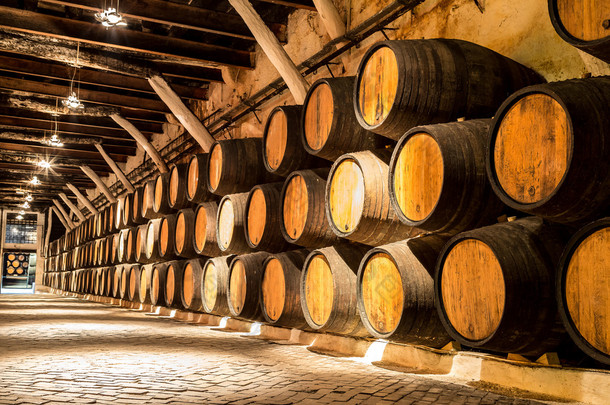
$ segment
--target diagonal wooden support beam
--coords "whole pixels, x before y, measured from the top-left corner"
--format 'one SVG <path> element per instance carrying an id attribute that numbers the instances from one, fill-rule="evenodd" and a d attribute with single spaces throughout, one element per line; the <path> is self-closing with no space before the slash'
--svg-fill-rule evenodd
<path id="1" fill-rule="evenodd" d="M 332 40 L 345 36 L 346 31 L 346 25 L 343 21 L 337 9 L 332 0 L 312 0 L 315 6 L 319 16 L 327 32 Z M 348 64 L 348 58 L 344 53 L 341 58 L 343 65 L 347 70 Z M 338 43 L 336 47 L 340 46 Z"/>
<path id="2" fill-rule="evenodd" d="M 88 166 L 84 165 L 85 166 L 80 166 L 81 170 L 97 185 L 104 194 L 110 203 L 115 203 L 117 200 L 112 194 L 109 189 L 106 185 L 100 178 L 95 171 Z"/>
<path id="3" fill-rule="evenodd" d="M 84 196 L 76 187 L 69 183 L 65 185 L 76 195 L 76 196 L 81 203 L 87 207 L 92 214 L 98 214 L 99 212 L 87 197 Z"/>
<path id="4" fill-rule="evenodd" d="M 109 155 L 107 154 L 102 145 L 96 144 L 95 146 L 106 162 L 117 176 L 126 189 L 130 192 L 134 192 L 136 190 L 131 183 L 127 178 L 123 172 Z"/>
<path id="5" fill-rule="evenodd" d="M 71 229 L 68 225 L 60 211 L 55 207 L 54 206 L 50 206 L 50 210 L 52 210 L 56 215 L 59 219 L 60 221 L 63 225 L 66 231 L 66 232 Z"/>
<path id="6" fill-rule="evenodd" d="M 114 114 L 110 116 L 115 122 L 129 133 L 143 148 L 148 154 L 157 166 L 161 173 L 165 173 L 170 172 L 167 165 L 159 153 L 141 132 L 132 124 L 127 120 L 117 114 Z"/>
<path id="7" fill-rule="evenodd" d="M 148 79 L 151 86 L 167 106 L 189 133 L 199 144 L 206 153 L 208 152 L 215 140 L 202 123 L 182 101 L 179 96 L 175 93 L 162 76 L 153 76 Z"/>
<path id="8" fill-rule="evenodd" d="M 85 221 L 86 219 L 85 215 L 69 200 L 65 193 L 58 193 L 59 196 L 69 208 L 81 221 Z"/>
<path id="9" fill-rule="evenodd" d="M 74 228 L 74 224 L 72 220 L 69 217 L 66 211 L 56 199 L 52 200 L 56 207 L 58 211 L 58 216 L 66 228 L 67 230 L 71 230 Z"/>
<path id="10" fill-rule="evenodd" d="M 309 85 L 303 77 L 287 53 L 248 0 L 229 0 L 229 2 L 235 9 L 242 18 L 271 62 L 278 71 L 286 83 L 297 104 L 303 104 L 309 87 Z"/>

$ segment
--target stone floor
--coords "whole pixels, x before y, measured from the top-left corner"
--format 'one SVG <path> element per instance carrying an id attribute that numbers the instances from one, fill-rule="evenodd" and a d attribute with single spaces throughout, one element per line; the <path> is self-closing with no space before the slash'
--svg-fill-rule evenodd
<path id="1" fill-rule="evenodd" d="M 459 383 L 387 370 L 350 359 L 329 357 L 308 352 L 305 347 L 282 345 L 244 337 L 239 334 L 214 331 L 207 327 L 75 299 L 43 294 L 35 295 L 0 295 L 0 404 L 48 404 L 65 403 L 88 404 L 166 403 L 179 404 L 262 403 L 266 404 L 319 403 L 380 404 L 392 403 L 409 404 L 527 404 L 540 402 L 508 397 L 476 389 Z"/>

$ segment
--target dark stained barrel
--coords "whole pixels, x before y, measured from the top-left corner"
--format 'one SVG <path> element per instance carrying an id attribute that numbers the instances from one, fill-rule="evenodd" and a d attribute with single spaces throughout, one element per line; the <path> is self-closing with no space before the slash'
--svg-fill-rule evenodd
<path id="1" fill-rule="evenodd" d="M 218 245 L 223 254 L 241 254 L 251 252 L 253 249 L 247 244 L 244 230 L 246 219 L 246 204 L 249 193 L 241 193 L 237 194 L 231 194 L 224 197 L 219 204 L 216 222 L 216 232 Z"/>
<path id="2" fill-rule="evenodd" d="M 140 270 L 139 274 L 140 278 L 139 285 L 139 297 L 140 303 L 145 304 L 151 304 L 150 288 L 151 284 L 152 274 L 152 266 L 150 265 L 140 266 Z"/>
<path id="3" fill-rule="evenodd" d="M 170 173 L 161 173 L 155 178 L 155 183 L 153 205 L 153 210 L 158 216 L 162 216 L 173 212 L 169 204 L 169 185 Z"/>
<path id="4" fill-rule="evenodd" d="M 119 270 L 120 275 L 119 286 L 120 284 L 119 294 L 119 298 L 125 301 L 128 297 L 129 281 L 129 272 L 128 270 L 130 265 L 124 265 L 120 267 L 120 272 Z"/>
<path id="5" fill-rule="evenodd" d="M 211 258 L 205 262 L 202 275 L 201 289 L 202 305 L 205 312 L 221 316 L 231 316 L 228 304 L 228 299 L 227 295 L 229 278 L 230 264 L 235 255 L 229 255 Z"/>
<path id="6" fill-rule="evenodd" d="M 358 305 L 363 323 L 371 335 L 377 338 L 439 348 L 446 345 L 451 339 L 445 330 L 437 314 L 434 302 L 434 271 L 437 258 L 447 239 L 434 236 L 424 236 L 377 247 L 370 250 L 361 261 L 358 273 Z"/>
<path id="7" fill-rule="evenodd" d="M 207 169 L 208 154 L 197 154 L 192 156 L 188 163 L 187 176 L 187 197 L 190 202 L 195 203 L 201 203 L 209 201 L 213 201 L 217 199 L 217 196 L 213 194 L 208 190 L 207 183 L 208 174 Z"/>
<path id="8" fill-rule="evenodd" d="M 148 263 L 146 256 L 146 248 L 147 234 L 148 224 L 144 224 L 139 226 L 136 236 L 136 242 L 135 261 L 139 263 Z"/>
<path id="9" fill-rule="evenodd" d="M 178 258 L 174 250 L 176 227 L 176 214 L 170 214 L 163 217 L 160 222 L 158 245 L 158 251 L 161 260 L 172 260 Z"/>
<path id="10" fill-rule="evenodd" d="M 501 223 L 456 235 L 445 246 L 437 262 L 435 277 L 435 295 L 437 310 L 448 333 L 455 339 L 466 346 L 496 351 L 535 356 L 554 350 L 565 332 L 558 315 L 554 292 L 556 267 L 568 236 L 562 226 L 547 224 L 539 217 L 529 217 L 511 222 Z"/>
<path id="11" fill-rule="evenodd" d="M 422 40 L 401 40 L 380 42 L 370 47 L 362 59 L 358 71 L 358 77 L 354 87 L 353 107 L 359 123 L 364 128 L 390 138 L 397 140 L 407 131 L 416 126 L 454 121 L 462 117 L 469 119 L 491 117 L 508 95 L 526 86 L 544 82 L 542 77 L 530 69 L 491 50 L 473 43 L 455 39 L 426 39 Z"/>
<path id="12" fill-rule="evenodd" d="M 134 302 L 140 302 L 139 295 L 140 287 L 139 289 L 140 277 L 140 265 L 138 264 L 127 265 L 127 278 L 128 282 L 127 295 L 127 300 Z"/>
<path id="13" fill-rule="evenodd" d="M 301 122 L 302 128 L 302 142 L 307 152 L 318 157 L 333 161 L 343 154 L 351 152 L 381 148 L 390 142 L 378 135 L 366 130 L 358 123 L 352 107 L 348 101 L 352 99 L 355 76 L 320 79 L 311 85 L 303 105 Z"/>
<path id="14" fill-rule="evenodd" d="M 167 271 L 169 262 L 155 263 L 152 268 L 151 279 L 150 294 L 151 304 L 156 305 L 165 305 L 166 298 L 165 297 L 166 287 Z"/>
<path id="15" fill-rule="evenodd" d="M 270 255 L 263 264 L 263 268 L 260 295 L 261 311 L 266 321 L 273 325 L 294 328 L 304 328 L 307 324 L 302 311 L 300 293 L 301 273 L 306 258 L 311 251 L 304 249 Z"/>
<path id="16" fill-rule="evenodd" d="M 588 53 L 606 62 L 610 63 L 610 3 L 605 0 L 548 0 L 549 14 L 553 25 L 556 31 L 563 40 L 583 51 Z"/>
<path id="17" fill-rule="evenodd" d="M 177 256 L 184 258 L 195 258 L 198 256 L 193 244 L 195 224 L 195 214 L 192 208 L 186 208 L 179 211 L 176 217 L 175 235 L 174 244 L 174 251 Z"/>
<path id="18" fill-rule="evenodd" d="M 258 138 L 248 138 L 244 139 L 234 139 L 217 141 L 211 147 L 207 163 L 208 174 L 207 181 L 208 190 L 212 193 L 221 196 L 249 191 L 253 185 L 277 181 L 282 181 L 281 177 L 267 172 L 261 160 L 262 152 L 262 140 Z"/>
<path id="19" fill-rule="evenodd" d="M 160 231 L 160 227 L 161 219 L 150 220 L 147 226 L 146 235 L 145 249 L 145 253 L 146 261 L 150 263 L 156 262 L 161 260 L 158 243 Z"/>
<path id="20" fill-rule="evenodd" d="M 121 288 L 122 266 L 115 266 L 114 271 L 112 277 L 113 278 L 112 283 L 112 289 L 111 295 L 116 298 L 120 298 Z"/>
<path id="21" fill-rule="evenodd" d="M 263 134 L 263 162 L 268 172 L 283 176 L 287 176 L 292 172 L 297 170 L 328 166 L 328 161 L 316 157 L 308 153 L 304 148 L 302 140 L 302 131 L 301 120 L 302 106 L 298 105 L 290 105 L 288 106 L 277 106 L 271 112 L 267 120 Z"/>
<path id="22" fill-rule="evenodd" d="M 144 195 L 145 190 L 145 186 L 141 186 L 136 188 L 135 192 L 133 194 L 131 201 L 131 220 L 134 225 L 138 225 L 146 223 L 147 219 L 143 217 L 142 208 L 142 203 Z"/>
<path id="23" fill-rule="evenodd" d="M 281 228 L 282 215 L 280 210 L 281 200 L 281 191 L 284 184 L 280 182 L 260 185 L 255 186 L 249 193 L 246 204 L 246 221 L 244 222 L 246 241 L 251 248 L 272 252 L 279 252 L 288 250 L 291 247 L 282 235 Z"/>
<path id="24" fill-rule="evenodd" d="M 514 209 L 546 218 L 554 222 L 573 223 L 596 219 L 608 213 L 610 204 L 610 125 L 610 116 L 607 112 L 610 104 L 610 76 L 566 81 L 529 87 L 514 94 L 502 105 L 494 117 L 487 157 L 487 171 L 493 189 L 503 202 Z"/>
<path id="25" fill-rule="evenodd" d="M 244 319 L 253 320 L 262 320 L 262 315 L 259 301 L 260 297 L 261 279 L 263 264 L 266 259 L 270 254 L 266 252 L 257 252 L 253 253 L 237 256 L 232 260 L 230 267 L 228 280 L 228 302 L 229 310 L 232 316 Z"/>
<path id="26" fill-rule="evenodd" d="M 156 180 L 148 180 L 144 185 L 143 194 L 142 192 L 141 211 L 142 217 L 146 219 L 153 219 L 157 218 L 162 217 L 162 214 L 155 212 L 154 205 L 156 184 Z"/>
<path id="27" fill-rule="evenodd" d="M 610 365 L 610 222 L 610 218 L 603 218 L 584 227 L 575 234 L 567 245 L 558 268 L 556 295 L 560 314 L 564 324 L 571 337 L 581 350 L 596 360 L 606 364 Z"/>
<path id="28" fill-rule="evenodd" d="M 202 311 L 201 292 L 201 283 L 203 268 L 202 270 L 203 262 L 201 259 L 192 259 L 185 263 L 183 273 L 181 297 L 181 301 L 184 308 L 193 311 Z"/>
<path id="29" fill-rule="evenodd" d="M 188 165 L 184 163 L 173 165 L 170 170 L 168 189 L 168 202 L 170 207 L 174 210 L 178 210 L 189 207 L 193 204 L 187 199 Z"/>
<path id="30" fill-rule="evenodd" d="M 183 309 L 181 297 L 183 288 L 182 284 L 184 268 L 187 262 L 178 260 L 169 262 L 166 273 L 165 296 L 165 305 L 168 307 Z"/>
<path id="31" fill-rule="evenodd" d="M 290 243 L 307 247 L 321 247 L 337 243 L 339 239 L 330 228 L 324 210 L 326 179 L 329 173 L 328 169 L 294 171 L 285 181 L 281 195 L 281 212 L 282 216 L 281 229 L 284 238 Z"/>
<path id="32" fill-rule="evenodd" d="M 216 230 L 216 220 L 218 213 L 218 204 L 214 201 L 200 203 L 195 210 L 195 219 L 193 241 L 194 249 L 198 255 L 213 257 L 219 256 L 223 253 L 218 246 Z"/>
<path id="33" fill-rule="evenodd" d="M 401 222 L 392 208 L 390 202 L 390 195 L 387 187 L 388 167 L 392 153 L 388 148 L 379 150 L 356 152 L 343 155 L 336 161 L 331 169 L 326 186 L 326 195 L 325 210 L 329 225 L 335 234 L 341 237 L 372 246 L 399 241 L 416 235 L 421 231 Z"/>
<path id="34" fill-rule="evenodd" d="M 391 203 L 396 214 L 405 224 L 440 234 L 453 234 L 494 223 L 505 207 L 495 195 L 487 178 L 485 166 L 485 153 L 489 140 L 490 120 L 472 120 L 468 121 L 422 126 L 411 129 L 400 140 L 394 151 L 389 169 L 389 187 Z"/>
<path id="35" fill-rule="evenodd" d="M 313 250 L 306 259 L 301 276 L 301 305 L 306 321 L 311 328 L 318 331 L 361 336 L 368 335 L 360 318 L 357 302 L 357 273 L 359 265 L 368 248 L 361 246 L 356 246 L 344 244 Z"/>

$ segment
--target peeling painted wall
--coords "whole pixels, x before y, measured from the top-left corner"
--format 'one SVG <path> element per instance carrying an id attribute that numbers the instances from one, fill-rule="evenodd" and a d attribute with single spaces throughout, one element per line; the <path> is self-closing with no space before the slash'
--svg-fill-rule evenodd
<path id="1" fill-rule="evenodd" d="M 554 81 L 610 74 L 610 65 L 580 51 L 563 41 L 554 30 L 548 15 L 547 0 L 478 0 L 479 7 L 474 0 L 427 0 L 388 26 L 397 29 L 385 31 L 390 39 L 453 38 L 470 41 L 486 47 L 515 60 L 539 72 L 549 81 Z M 256 67 L 252 70 L 226 69 L 223 73 L 227 84 L 210 84 L 209 100 L 193 104 L 192 108 L 201 119 L 219 109 L 229 110 L 280 76 L 257 45 L 255 57 Z M 286 51 L 296 64 L 300 63 L 319 51 L 330 40 L 316 12 L 296 10 L 288 18 Z M 265 119 L 276 105 L 295 104 L 288 91 L 264 104 L 258 115 L 263 122 L 259 123 L 252 113 L 237 123 L 236 127 L 227 133 L 223 133 L 220 138 L 262 137 Z M 356 26 L 389 4 L 391 0 L 334 0 L 349 29 Z M 361 57 L 371 44 L 385 39 L 381 33 L 377 33 L 350 51 L 343 60 L 347 62 L 346 67 L 336 65 L 332 67 L 334 75 L 354 75 Z M 160 149 L 184 131 L 178 124 L 166 124 L 165 134 L 157 135 L 152 140 L 153 145 Z M 139 147 L 137 155 L 129 159 L 126 165 L 127 173 L 144 162 L 144 151 Z M 330 75 L 326 69 L 319 69 L 317 73 L 306 78 L 309 83 Z M 107 181 L 110 185 L 117 180 L 112 174 Z M 89 196 L 94 198 L 99 192 L 91 190 Z"/>

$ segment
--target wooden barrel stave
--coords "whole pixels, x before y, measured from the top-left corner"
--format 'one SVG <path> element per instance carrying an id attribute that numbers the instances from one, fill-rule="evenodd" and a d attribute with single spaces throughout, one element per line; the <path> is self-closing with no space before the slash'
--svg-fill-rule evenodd
<path id="1" fill-rule="evenodd" d="M 160 222 L 159 229 L 158 250 L 160 259 L 165 261 L 177 259 L 177 256 L 174 250 L 176 227 L 176 214 L 170 214 L 163 217 Z"/>
<path id="2" fill-rule="evenodd" d="M 194 258 L 199 257 L 192 242 L 194 238 L 195 220 L 195 214 L 192 208 L 187 208 L 179 211 L 176 217 L 176 222 L 174 244 L 174 251 L 177 256 L 184 258 Z"/>
<path id="3" fill-rule="evenodd" d="M 217 200 L 217 196 L 213 194 L 208 190 L 207 183 L 208 173 L 207 168 L 208 154 L 199 154 L 193 155 L 189 161 L 187 172 L 187 197 L 190 202 L 195 203 L 200 203 Z"/>
<path id="4" fill-rule="evenodd" d="M 489 139 L 489 129 L 491 120 L 472 120 L 467 121 L 416 127 L 407 132 L 400 140 L 394 151 L 390 162 L 388 184 L 392 206 L 398 216 L 405 224 L 436 233 L 450 235 L 467 230 L 492 224 L 505 208 L 495 195 L 487 178 L 485 170 L 485 152 Z"/>
<path id="5" fill-rule="evenodd" d="M 127 299 L 133 302 L 140 302 L 139 294 L 140 290 L 140 270 L 141 266 L 138 264 L 132 264 L 127 267 L 128 274 L 128 278 Z"/>
<path id="6" fill-rule="evenodd" d="M 216 221 L 216 233 L 218 246 L 223 254 L 242 254 L 250 252 L 254 250 L 247 245 L 244 229 L 246 218 L 246 204 L 249 193 L 227 194 L 219 203 Z"/>
<path id="7" fill-rule="evenodd" d="M 172 212 L 172 209 L 169 204 L 169 189 L 170 173 L 161 173 L 155 178 L 154 194 L 153 205 L 153 209 L 157 216 L 157 218 Z"/>
<path id="8" fill-rule="evenodd" d="M 220 316 L 231 316 L 228 304 L 228 288 L 230 265 L 236 255 L 229 255 L 210 258 L 205 262 L 202 274 L 201 290 L 202 306 L 205 312 Z"/>
<path id="9" fill-rule="evenodd" d="M 312 248 L 326 246 L 336 243 L 340 240 L 330 228 L 324 211 L 325 191 L 329 169 L 312 169 L 293 172 L 286 180 L 282 189 L 281 198 L 281 210 L 282 214 L 281 229 L 284 238 L 290 243 L 301 246 Z"/>
<path id="10" fill-rule="evenodd" d="M 149 220 L 146 231 L 145 252 L 145 258 L 148 263 L 153 263 L 161 260 L 161 256 L 159 252 L 159 246 L 158 241 L 159 239 L 161 218 Z"/>
<path id="11" fill-rule="evenodd" d="M 280 182 L 259 185 L 255 186 L 248 194 L 245 210 L 246 210 L 246 220 L 244 223 L 244 229 L 246 241 L 251 248 L 272 252 L 281 252 L 290 249 L 290 245 L 284 238 L 281 231 L 281 224 L 282 218 L 280 209 L 281 201 L 281 191 L 284 184 Z"/>
<path id="12" fill-rule="evenodd" d="M 181 298 L 183 286 L 182 285 L 184 268 L 186 264 L 186 261 L 176 260 L 168 263 L 166 274 L 165 297 L 165 305 L 168 307 L 183 309 L 182 301 Z"/>
<path id="13" fill-rule="evenodd" d="M 168 198 L 168 203 L 171 209 L 178 210 L 189 207 L 193 204 L 187 199 L 188 173 L 188 165 L 184 163 L 179 164 L 176 164 L 171 167 L 169 175 L 168 192 L 167 196 Z"/>
<path id="14" fill-rule="evenodd" d="M 559 318 L 554 296 L 556 266 L 570 232 L 563 227 L 546 223 L 541 218 L 530 217 L 510 222 L 497 224 L 456 235 L 445 245 L 438 259 L 435 275 L 435 299 L 440 318 L 449 334 L 465 346 L 481 348 L 489 350 L 535 356 L 556 349 L 565 332 Z"/>
<path id="15" fill-rule="evenodd" d="M 301 274 L 304 263 L 310 252 L 307 248 L 270 255 L 263 264 L 263 269 L 260 294 L 261 311 L 266 321 L 271 324 L 285 327 L 298 328 L 302 329 L 307 327 L 301 304 L 300 292 Z"/>
<path id="16" fill-rule="evenodd" d="M 217 235 L 216 220 L 218 213 L 218 203 L 214 201 L 200 203 L 195 210 L 195 215 L 193 241 L 193 246 L 196 253 L 203 256 L 213 257 L 220 256 L 222 252 L 219 247 L 217 240 Z"/>
<path id="17" fill-rule="evenodd" d="M 182 289 L 180 294 L 182 306 L 186 309 L 192 311 L 202 311 L 201 288 L 201 283 L 203 268 L 202 269 L 203 263 L 201 259 L 191 259 L 186 262 L 183 270 Z"/>
<path id="18" fill-rule="evenodd" d="M 166 289 L 167 271 L 169 263 L 167 262 L 163 262 L 161 263 L 157 263 L 152 266 L 151 273 L 150 295 L 151 305 L 164 305 L 166 301 L 165 293 Z"/>
<path id="19" fill-rule="evenodd" d="M 313 329 L 322 332 L 328 332 L 358 336 L 369 336 L 360 318 L 357 302 L 357 275 L 359 264 L 367 251 L 368 247 L 346 244 L 336 244 L 338 245 L 313 250 L 306 259 L 301 276 L 301 304 L 307 324 Z"/>
<path id="20" fill-rule="evenodd" d="M 231 261 L 228 277 L 227 299 L 229 310 L 232 316 L 243 319 L 251 320 L 255 321 L 263 319 L 259 302 L 260 294 L 262 268 L 264 262 L 270 254 L 266 252 L 257 252 L 248 254 L 237 256 Z"/>

